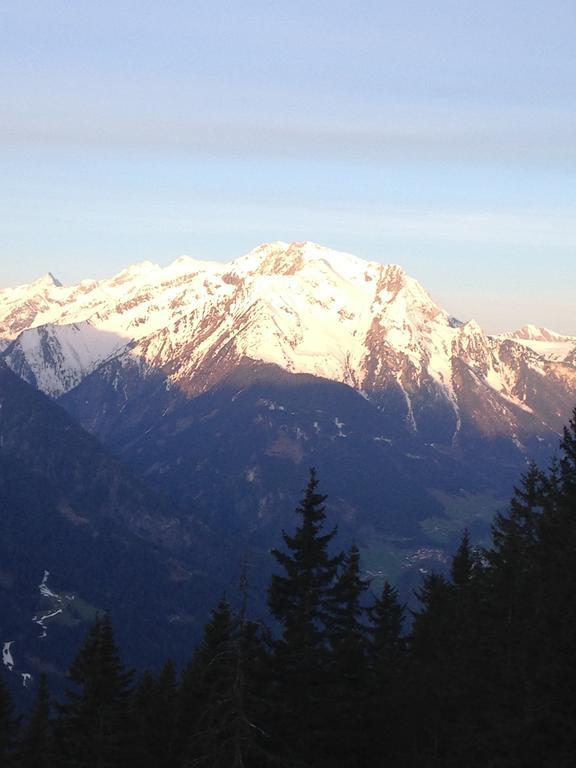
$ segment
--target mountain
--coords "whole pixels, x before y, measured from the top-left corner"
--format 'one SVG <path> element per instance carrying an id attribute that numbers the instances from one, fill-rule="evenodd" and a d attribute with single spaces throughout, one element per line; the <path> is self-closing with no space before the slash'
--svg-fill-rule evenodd
<path id="1" fill-rule="evenodd" d="M 0 291 L 0 348 L 4 350 L 6 362 L 24 378 L 55 398 L 74 386 L 103 360 L 135 339 L 141 338 L 175 321 L 212 290 L 209 266 L 183 256 L 165 270 L 148 262 L 131 267 L 110 279 L 101 281 L 86 280 L 75 286 L 64 286 L 50 274 L 31 284 Z M 218 274 L 218 264 L 212 267 Z"/>
<path id="2" fill-rule="evenodd" d="M 63 409 L 17 377 L 5 366 L 0 364 L 0 522 L 3 530 L 0 542 L 0 595 L 3 615 L 0 638 L 4 665 L 12 674 L 9 679 L 26 683 L 42 671 L 49 671 L 59 683 L 90 620 L 100 611 L 109 610 L 117 623 L 131 662 L 151 664 L 170 647 L 172 655 L 183 660 L 188 655 L 196 633 L 195 617 L 205 615 L 218 583 L 206 577 L 200 552 L 207 543 L 195 523 L 103 448 L 101 444 L 74 422 Z"/>
<path id="3" fill-rule="evenodd" d="M 309 465 L 318 467 L 331 519 L 338 524 L 342 543 L 355 541 L 362 547 L 366 568 L 409 585 L 419 570 L 444 561 L 446 547 L 450 548 L 465 523 L 480 537 L 485 536 L 494 512 L 506 497 L 518 473 L 518 448 L 497 436 L 482 443 L 471 462 L 461 450 L 431 443 L 406 428 L 395 409 L 382 409 L 348 385 L 305 374 L 292 374 L 271 363 L 245 362 L 206 392 L 189 399 L 176 387 L 166 387 L 162 375 L 140 378 L 131 367 L 124 371 L 117 360 L 99 369 L 60 402 L 90 430 L 98 434 L 107 446 L 162 491 L 194 511 L 207 524 L 219 542 L 232 541 L 238 553 L 249 552 L 256 582 L 265 581 L 271 564 L 267 551 L 293 523 L 293 511 L 301 494 Z M 544 444 L 535 440 L 530 449 L 544 451 Z M 121 376 L 122 387 L 113 387 Z"/>
<path id="4" fill-rule="evenodd" d="M 126 339 L 94 327 L 89 320 L 78 323 L 62 325 L 49 324 L 24 330 L 18 336 L 5 350 L 4 361 L 23 378 L 51 397 L 57 397 L 75 386 L 101 363 L 125 347 Z"/>
<path id="5" fill-rule="evenodd" d="M 566 336 L 544 328 L 531 325 L 527 325 L 518 330 L 502 334 L 499 338 L 506 339 L 512 339 L 534 351 L 547 360 L 565 362 L 573 365 L 572 361 L 576 352 L 576 336 Z"/>
<path id="6" fill-rule="evenodd" d="M 4 340 L 4 360 L 19 376 L 54 397 L 82 426 L 177 507 L 192 511 L 227 552 L 252 551 L 260 569 L 281 528 L 288 526 L 309 465 L 315 465 L 344 536 L 358 540 L 371 569 L 403 578 L 442 559 L 466 523 L 481 537 L 530 458 L 546 462 L 557 445 L 558 435 L 576 400 L 576 369 L 573 356 L 560 359 L 539 352 L 535 344 L 567 344 L 549 332 L 488 336 L 475 321 L 459 322 L 433 300 L 426 290 L 399 266 L 368 262 L 312 243 L 266 243 L 229 264 L 204 262 L 184 257 L 165 268 L 147 262 L 127 269 L 110 279 L 67 287 L 50 280 L 0 292 L 0 335 Z"/>
<path id="7" fill-rule="evenodd" d="M 566 344 L 566 356 L 574 346 L 573 339 L 530 327 L 506 336 L 488 337 L 475 322 L 456 322 L 399 266 L 378 264 L 309 243 L 274 243 L 265 245 L 228 264 L 201 262 L 183 257 L 164 269 L 148 262 L 127 269 L 108 281 L 85 281 L 71 288 L 46 278 L 30 286 L 0 291 L 0 337 L 4 339 L 6 363 L 26 380 L 55 397 L 69 391 L 106 360 L 119 360 L 123 369 L 134 365 L 143 376 L 159 371 L 189 397 L 207 391 L 245 359 L 275 364 L 292 373 L 306 373 L 349 385 L 383 407 L 392 401 L 400 408 L 408 429 L 436 432 L 438 421 L 444 422 L 443 439 L 457 442 L 463 420 L 473 421 L 479 433 L 503 433 L 516 440 L 520 432 L 559 431 L 576 390 L 573 366 L 538 350 L 537 344 Z"/>

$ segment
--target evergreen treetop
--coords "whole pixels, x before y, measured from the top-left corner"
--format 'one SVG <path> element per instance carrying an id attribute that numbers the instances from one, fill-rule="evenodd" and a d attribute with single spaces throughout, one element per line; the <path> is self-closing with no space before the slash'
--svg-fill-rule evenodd
<path id="1" fill-rule="evenodd" d="M 282 642 L 293 655 L 308 655 L 325 644 L 325 626 L 329 618 L 329 605 L 338 568 L 343 560 L 343 553 L 331 556 L 328 549 L 337 532 L 336 527 L 327 533 L 322 533 L 326 517 L 324 503 L 326 496 L 317 492 L 318 481 L 315 470 L 311 469 L 308 483 L 303 498 L 296 511 L 301 521 L 292 536 L 284 532 L 282 536 L 287 550 L 273 549 L 272 553 L 285 575 L 273 574 L 268 594 L 268 603 L 272 614 L 282 627 Z"/>

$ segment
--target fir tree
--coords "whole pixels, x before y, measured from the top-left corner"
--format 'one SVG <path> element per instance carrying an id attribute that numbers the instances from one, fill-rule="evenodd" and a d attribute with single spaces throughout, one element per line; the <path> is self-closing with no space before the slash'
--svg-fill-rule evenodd
<path id="1" fill-rule="evenodd" d="M 369 636 L 366 621 L 366 609 L 361 601 L 370 583 L 361 576 L 360 565 L 360 553 L 357 546 L 353 545 L 345 556 L 342 568 L 332 591 L 329 603 L 330 609 L 327 631 L 329 645 L 328 680 L 327 689 L 329 697 L 325 711 L 328 728 L 326 743 L 324 750 L 326 756 L 332 756 L 332 764 L 340 766 L 360 766 L 365 764 L 366 755 L 364 747 L 367 723 L 368 673 L 368 650 Z"/>
<path id="2" fill-rule="evenodd" d="M 281 627 L 281 636 L 275 644 L 273 665 L 279 718 L 278 730 L 284 738 L 284 743 L 296 746 L 302 762 L 307 765 L 315 764 L 318 746 L 322 739 L 325 726 L 323 721 L 322 710 L 326 697 L 327 639 L 326 626 L 330 619 L 330 608 L 337 571 L 343 559 L 342 553 L 331 557 L 328 549 L 336 533 L 336 529 L 323 533 L 325 519 L 324 496 L 317 492 L 318 482 L 313 468 L 303 498 L 296 511 L 301 521 L 293 535 L 282 533 L 286 551 L 274 549 L 272 553 L 284 574 L 273 574 L 268 593 L 268 603 L 272 614 Z"/>
<path id="3" fill-rule="evenodd" d="M 446 642 L 452 628 L 451 593 L 450 585 L 446 578 L 439 574 L 432 573 L 425 576 L 416 596 L 421 608 L 413 614 L 414 618 L 410 639 L 412 690 L 412 715 L 414 719 L 414 736 L 416 765 L 443 766 L 449 752 L 450 716 L 447 711 L 447 696 L 446 685 L 451 663 L 450 653 Z"/>
<path id="4" fill-rule="evenodd" d="M 471 546 L 469 534 L 466 530 L 452 559 L 449 609 L 450 613 L 444 644 L 449 664 L 446 677 L 444 702 L 447 713 L 451 713 L 453 728 L 447 765 L 457 767 L 466 761 L 470 767 L 484 766 L 486 762 L 484 733 L 489 730 L 490 703 L 494 692 L 489 667 L 492 650 L 486 628 L 488 617 L 485 598 L 484 565 L 479 551 Z"/>
<path id="5" fill-rule="evenodd" d="M 360 553 L 358 548 L 355 544 L 350 547 L 343 560 L 342 567 L 330 595 L 328 603 L 329 607 L 329 615 L 327 623 L 329 644 L 333 652 L 344 650 L 343 656 L 352 656 L 357 660 L 366 656 L 367 636 L 365 620 L 366 610 L 362 602 L 363 593 L 369 588 L 369 581 L 361 577 L 360 562 Z"/>
<path id="6" fill-rule="evenodd" d="M 576 737 L 570 724 L 576 719 L 576 661 L 574 651 L 576 644 L 576 606 L 574 600 L 576 589 L 576 410 L 568 426 L 564 429 L 559 463 L 550 472 L 544 485 L 544 509 L 538 520 L 538 540 L 535 553 L 537 586 L 532 597 L 533 626 L 530 635 L 532 642 L 527 651 L 531 662 L 529 682 L 530 686 L 524 713 L 524 726 L 521 738 L 528 744 L 532 752 L 559 765 L 568 764 L 576 759 Z"/>
<path id="7" fill-rule="evenodd" d="M 117 768 L 125 765 L 130 723 L 128 713 L 132 673 L 125 670 L 119 658 L 110 618 L 106 616 L 97 620 L 90 629 L 84 643 L 70 668 L 68 676 L 76 688 L 67 690 L 67 701 L 59 707 L 61 715 L 57 725 L 58 744 L 63 764 L 80 768 Z"/>
<path id="8" fill-rule="evenodd" d="M 547 481 L 545 475 L 533 463 L 522 478 L 521 485 L 514 489 L 514 494 L 507 513 L 497 513 L 492 528 L 492 548 L 487 554 L 491 564 L 497 567 L 498 574 L 504 578 L 508 578 L 512 586 L 524 575 L 524 569 L 533 567 L 533 559 L 530 554 L 537 541 L 538 535 L 538 516 L 542 512 L 546 491 Z"/>
<path id="9" fill-rule="evenodd" d="M 502 753 L 518 753 L 527 742 L 524 733 L 533 721 L 538 704 L 535 698 L 534 678 L 536 671 L 536 659 L 540 654 L 536 632 L 535 615 L 539 614 L 545 591 L 538 565 L 538 552 L 541 547 L 542 517 L 549 501 L 549 493 L 556 493 L 545 474 L 534 465 L 530 466 L 513 494 L 508 511 L 497 515 L 492 528 L 492 548 L 485 553 L 488 564 L 486 597 L 488 610 L 487 634 L 490 645 L 490 664 L 485 664 L 483 684 L 492 688 L 491 705 L 486 714 L 488 721 L 485 731 L 493 749 Z"/>
<path id="10" fill-rule="evenodd" d="M 298 665 L 308 656 L 325 645 L 325 624 L 328 617 L 328 608 L 338 567 L 343 559 L 342 553 L 334 557 L 329 556 L 328 546 L 336 534 L 336 528 L 326 534 L 321 533 L 326 518 L 324 503 L 327 497 L 317 493 L 317 482 L 315 470 L 311 468 L 309 481 L 303 498 L 296 511 L 302 520 L 293 537 L 283 532 L 283 540 L 289 552 L 273 549 L 272 553 L 286 575 L 273 574 L 268 594 L 268 601 L 271 612 L 282 628 L 282 637 L 279 647 L 284 648 Z"/>
<path id="11" fill-rule="evenodd" d="M 46 676 L 41 674 L 34 704 L 30 718 L 25 728 L 20 741 L 18 751 L 18 768 L 50 768 L 55 765 L 53 749 L 52 726 L 50 718 L 50 695 Z"/>
<path id="12" fill-rule="evenodd" d="M 0 764 L 4 766 L 8 766 L 12 765 L 13 754 L 15 745 L 18 727 L 18 722 L 15 716 L 11 697 L 7 686 L 1 674 L 0 675 Z"/>
<path id="13" fill-rule="evenodd" d="M 451 582 L 458 588 L 465 589 L 469 584 L 473 576 L 475 560 L 470 544 L 470 537 L 467 528 L 464 533 L 460 544 L 452 559 L 451 568 Z"/>
<path id="14" fill-rule="evenodd" d="M 369 610 L 371 639 L 370 651 L 373 668 L 376 668 L 381 665 L 388 667 L 395 665 L 404 657 L 406 650 L 406 643 L 402 633 L 405 619 L 405 606 L 399 602 L 398 590 L 387 581 L 385 581 L 380 597 L 377 596 Z"/>
<path id="15" fill-rule="evenodd" d="M 176 722 L 177 689 L 174 664 L 168 660 L 157 678 L 148 672 L 143 675 L 134 693 L 131 714 L 134 728 L 131 758 L 140 768 L 173 768 L 176 758 Z"/>
<path id="16" fill-rule="evenodd" d="M 132 742 L 130 749 L 131 755 L 141 768 L 152 768 L 157 758 L 156 745 L 156 718 L 157 714 L 156 699 L 156 680 L 152 672 L 146 671 L 139 680 L 133 693 L 130 714 L 133 725 Z"/>
<path id="17" fill-rule="evenodd" d="M 222 599 L 205 629 L 204 638 L 187 673 L 185 686 L 191 686 L 186 700 L 193 703 L 193 721 L 187 752 L 184 758 L 184 765 L 215 768 L 247 768 L 253 766 L 272 766 L 277 762 L 271 751 L 271 740 L 261 725 L 265 707 L 257 681 L 257 668 L 263 652 L 259 631 L 255 623 L 247 621 L 243 607 L 237 616 L 233 613 L 227 601 Z"/>
<path id="18" fill-rule="evenodd" d="M 564 427 L 563 432 L 563 438 L 560 446 L 562 454 L 560 462 L 560 473 L 562 485 L 562 491 L 565 496 L 573 501 L 576 499 L 576 407 L 573 412 L 568 426 Z"/>
<path id="19" fill-rule="evenodd" d="M 230 605 L 223 596 L 211 614 L 211 618 L 205 626 L 202 641 L 196 649 L 191 661 L 184 670 L 178 696 L 177 715 L 177 729 L 178 751 L 183 765 L 190 765 L 198 755 L 200 739 L 199 735 L 205 728 L 205 723 L 201 723 L 207 708 L 212 691 L 222 688 L 221 679 L 229 662 L 235 626 L 235 622 Z"/>
<path id="20" fill-rule="evenodd" d="M 409 701 L 407 686 L 407 649 L 403 631 L 405 616 L 405 606 L 400 603 L 397 590 L 386 580 L 380 596 L 375 598 L 368 612 L 370 623 L 369 664 L 370 674 L 367 695 L 367 730 L 369 765 L 375 764 L 379 760 L 384 764 L 399 765 L 413 726 L 406 714 Z"/>

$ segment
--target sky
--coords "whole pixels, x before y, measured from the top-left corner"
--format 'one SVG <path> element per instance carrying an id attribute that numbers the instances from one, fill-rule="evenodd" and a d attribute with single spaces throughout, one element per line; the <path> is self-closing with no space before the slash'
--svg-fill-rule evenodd
<path id="1" fill-rule="evenodd" d="M 264 242 L 310 240 L 383 263 L 401 263 L 452 315 L 478 320 L 490 333 L 531 323 L 576 334 L 576 2 L 565 0 L 404 0 L 395 3 L 378 0 L 113 0 L 1 0 L 0 5 L 0 288 L 27 282 L 49 271 L 66 283 L 112 275 L 128 265 L 148 259 L 164 265 L 183 255 L 228 261 Z"/>

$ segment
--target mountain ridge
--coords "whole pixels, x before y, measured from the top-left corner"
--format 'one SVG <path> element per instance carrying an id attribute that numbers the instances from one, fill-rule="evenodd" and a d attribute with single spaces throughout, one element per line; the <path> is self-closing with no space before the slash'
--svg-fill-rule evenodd
<path id="1" fill-rule="evenodd" d="M 20 375 L 54 397 L 63 395 L 111 357 L 122 356 L 126 363 L 165 371 L 169 380 L 192 395 L 205 391 L 245 358 L 276 364 L 293 373 L 309 373 L 348 384 L 367 395 L 397 385 L 407 401 L 407 423 L 412 421 L 410 398 L 422 386 L 438 390 L 459 417 L 453 358 L 461 359 L 507 402 L 525 410 L 532 408 L 509 364 L 510 342 L 525 350 L 524 361 L 534 374 L 562 377 L 562 369 L 546 369 L 547 363 L 570 361 L 571 337 L 561 337 L 567 354 L 561 360 L 533 349 L 542 339 L 523 339 L 521 331 L 489 337 L 475 321 L 455 322 L 402 267 L 371 262 L 308 242 L 290 244 L 279 241 L 259 246 L 228 265 L 182 257 L 163 269 L 150 262 L 132 266 L 106 281 L 86 281 L 69 288 L 56 284 L 42 289 L 40 298 L 22 297 L 23 288 L 0 292 L 0 335 L 4 337 L 6 362 Z M 548 331 L 547 341 L 561 339 Z M 550 426 L 560 430 L 560 418 Z"/>

